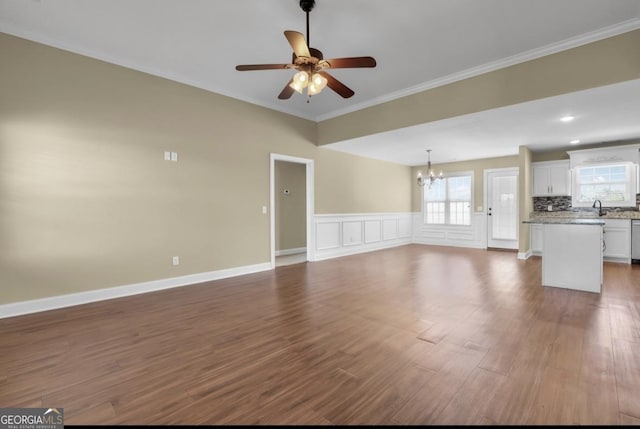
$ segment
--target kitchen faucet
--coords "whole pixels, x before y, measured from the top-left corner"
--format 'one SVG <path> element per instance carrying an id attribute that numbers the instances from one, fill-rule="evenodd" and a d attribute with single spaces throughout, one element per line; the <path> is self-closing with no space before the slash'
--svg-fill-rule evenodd
<path id="1" fill-rule="evenodd" d="M 599 216 L 603 216 L 605 214 L 602 211 L 602 204 L 600 200 L 595 200 L 592 206 L 592 208 L 594 208 L 596 207 L 596 203 L 598 203 L 599 208 L 598 213 Z"/>

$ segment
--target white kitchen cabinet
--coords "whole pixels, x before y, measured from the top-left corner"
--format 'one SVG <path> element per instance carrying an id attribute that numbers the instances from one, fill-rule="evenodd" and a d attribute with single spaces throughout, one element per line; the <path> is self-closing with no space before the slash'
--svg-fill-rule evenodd
<path id="1" fill-rule="evenodd" d="M 571 174 L 568 160 L 566 161 L 553 161 L 532 163 L 532 169 L 533 175 L 532 179 L 533 185 L 532 193 L 534 197 L 545 196 L 571 196 Z"/>
<path id="2" fill-rule="evenodd" d="M 630 263 L 631 253 L 631 225 L 629 219 L 605 219 L 604 231 L 604 250 L 603 255 L 605 260 L 612 262 Z"/>
<path id="3" fill-rule="evenodd" d="M 539 224 L 531 224 L 530 229 L 531 251 L 533 255 L 541 255 L 543 247 L 543 225 Z"/>
<path id="4" fill-rule="evenodd" d="M 631 224 L 629 219 L 601 219 L 606 223 L 603 227 L 603 256 L 604 260 L 610 262 L 631 263 Z M 530 229 L 531 251 L 533 255 L 542 255 L 543 244 L 543 234 L 542 225 L 535 224 L 531 224 Z"/>

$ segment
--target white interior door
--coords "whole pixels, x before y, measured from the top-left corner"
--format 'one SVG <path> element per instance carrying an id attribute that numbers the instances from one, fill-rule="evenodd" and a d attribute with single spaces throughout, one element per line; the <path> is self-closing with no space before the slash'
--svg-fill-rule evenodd
<path id="1" fill-rule="evenodd" d="M 485 172 L 485 178 L 487 186 L 487 246 L 493 248 L 514 249 L 518 249 L 519 222 L 518 201 L 518 169 L 506 169 Z"/>

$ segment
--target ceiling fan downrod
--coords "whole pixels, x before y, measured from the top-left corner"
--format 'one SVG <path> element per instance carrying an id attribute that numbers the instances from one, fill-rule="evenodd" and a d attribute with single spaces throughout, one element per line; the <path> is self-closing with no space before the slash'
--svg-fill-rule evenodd
<path id="1" fill-rule="evenodd" d="M 315 4 L 315 0 L 300 0 L 299 4 L 300 4 L 301 9 L 306 13 L 306 20 L 307 46 L 310 46 L 310 41 L 309 20 L 309 13 L 313 8 Z"/>

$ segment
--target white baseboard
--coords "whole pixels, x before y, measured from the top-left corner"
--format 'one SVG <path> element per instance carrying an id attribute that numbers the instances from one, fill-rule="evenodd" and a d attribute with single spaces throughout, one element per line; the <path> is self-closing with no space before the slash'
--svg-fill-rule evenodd
<path id="1" fill-rule="evenodd" d="M 123 297 L 172 288 L 197 284 L 209 281 L 222 279 L 247 274 L 255 273 L 269 270 L 273 268 L 270 262 L 264 263 L 182 276 L 114 287 L 87 291 L 32 300 L 0 305 L 0 319 L 4 318 L 62 308 L 99 301 Z"/>
<path id="2" fill-rule="evenodd" d="M 517 256 L 518 259 L 525 260 L 532 256 L 532 252 L 533 251 L 529 250 L 525 252 L 519 252 Z"/>
<path id="3" fill-rule="evenodd" d="M 277 250 L 275 252 L 275 256 L 283 256 L 302 253 L 306 253 L 308 248 L 304 247 L 300 247 L 298 248 L 293 248 L 289 249 Z"/>
<path id="4" fill-rule="evenodd" d="M 395 241 L 381 244 L 371 245 L 366 247 L 340 248 L 322 251 L 323 252 L 316 252 L 314 261 L 318 261 L 330 259 L 363 253 L 380 250 L 401 246 L 410 244 L 412 243 L 410 239 L 403 239 Z"/>
<path id="5" fill-rule="evenodd" d="M 467 243 L 459 241 L 455 242 L 446 242 L 435 240 L 431 240 L 420 237 L 413 239 L 412 243 L 416 244 L 436 246 L 456 247 L 478 249 L 485 249 L 487 248 L 484 244 L 475 242 L 471 242 Z"/>

